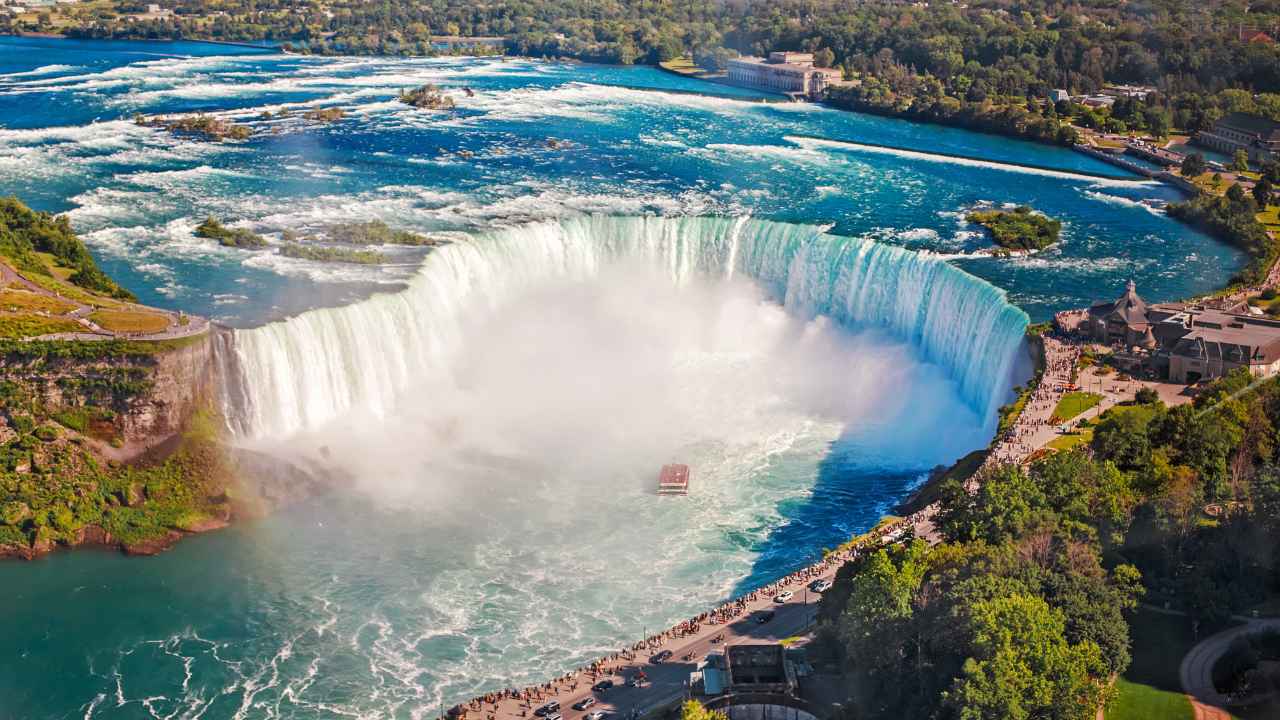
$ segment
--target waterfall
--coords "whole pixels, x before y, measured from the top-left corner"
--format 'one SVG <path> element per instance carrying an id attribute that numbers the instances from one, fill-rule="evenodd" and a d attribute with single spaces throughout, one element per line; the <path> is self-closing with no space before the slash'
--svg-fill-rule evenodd
<path id="1" fill-rule="evenodd" d="M 285 436 L 320 425 L 356 409 L 382 417 L 394 408 L 398 396 L 418 377 L 446 371 L 453 353 L 459 352 L 462 311 L 479 303 L 495 308 L 524 286 L 549 277 L 589 278 L 610 261 L 645 260 L 680 284 L 698 275 L 751 277 L 790 312 L 803 317 L 826 315 L 853 329 L 880 328 L 918 348 L 924 359 L 944 368 L 957 383 L 965 400 L 988 418 L 1008 394 L 1012 365 L 1021 345 L 1027 316 L 1006 301 L 1003 291 L 936 258 L 868 240 L 831 235 L 811 226 L 723 217 L 619 217 L 595 215 L 543 222 L 490 232 L 434 250 L 404 291 L 378 295 L 346 307 L 314 310 L 255 329 L 237 331 L 233 340 L 240 389 L 229 393 L 227 415 L 235 433 L 247 438 Z"/>

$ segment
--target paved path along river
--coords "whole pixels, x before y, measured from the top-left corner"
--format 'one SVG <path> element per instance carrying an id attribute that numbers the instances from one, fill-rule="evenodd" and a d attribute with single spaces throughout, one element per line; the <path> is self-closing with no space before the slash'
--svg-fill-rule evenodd
<path id="1" fill-rule="evenodd" d="M 702 622 L 696 630 L 680 636 L 673 633 L 653 639 L 644 647 L 603 661 L 593 670 L 580 671 L 560 678 L 532 691 L 528 699 L 507 697 L 463 706 L 471 717 L 486 720 L 505 720 L 534 717 L 534 709 L 554 699 L 561 704 L 560 712 L 566 720 L 579 720 L 593 711 L 602 711 L 616 717 L 642 713 L 677 701 L 685 695 L 689 675 L 709 653 L 735 644 L 774 642 L 800 634 L 813 623 L 820 594 L 808 589 L 809 585 L 823 579 L 833 579 L 838 568 L 853 556 L 849 551 L 830 555 L 826 560 L 753 593 L 754 598 L 726 605 L 735 608 L 736 615 L 722 623 Z M 594 697 L 597 704 L 584 710 L 573 710 L 572 705 L 587 697 Z M 614 687 L 598 692 L 591 690 L 594 684 L 603 679 L 613 680 Z M 662 662 L 649 662 L 660 651 L 670 651 L 670 657 Z M 642 672 L 647 680 L 638 686 L 631 686 L 627 682 Z M 776 602 L 776 594 L 790 590 L 794 595 L 784 602 Z M 759 623 L 760 613 L 774 611 L 773 619 Z"/>

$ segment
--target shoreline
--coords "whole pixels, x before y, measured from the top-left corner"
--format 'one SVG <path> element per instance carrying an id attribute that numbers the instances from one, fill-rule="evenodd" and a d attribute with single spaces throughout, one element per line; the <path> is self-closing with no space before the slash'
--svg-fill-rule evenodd
<path id="1" fill-rule="evenodd" d="M 27 32 L 0 33 L 0 37 L 38 39 L 96 42 L 128 42 L 171 43 L 187 42 L 191 43 L 242 47 L 260 50 L 284 52 L 280 45 L 265 45 L 255 44 L 248 41 L 236 41 L 196 38 L 101 38 L 75 37 L 62 33 Z"/>

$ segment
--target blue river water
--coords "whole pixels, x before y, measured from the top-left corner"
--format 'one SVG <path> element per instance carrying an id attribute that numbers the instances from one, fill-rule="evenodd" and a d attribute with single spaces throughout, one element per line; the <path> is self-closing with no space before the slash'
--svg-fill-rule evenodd
<path id="1" fill-rule="evenodd" d="M 1149 300 L 1175 299 L 1217 288 L 1246 261 L 1238 252 L 1167 218 L 1159 208 L 1176 193 L 1069 150 L 797 104 L 645 69 L 512 59 L 309 58 L 238 47 L 178 42 L 90 42 L 0 38 L 0 192 L 69 216 L 107 271 L 149 303 L 209 315 L 237 327 L 258 417 L 253 444 L 304 455 L 322 446 L 352 479 L 350 486 L 263 519 L 187 540 L 155 559 L 83 550 L 0 567 L 0 718 L 420 718 L 482 691 L 543 680 L 790 570 L 873 523 L 933 468 L 986 443 L 1024 317 L 1002 295 L 1036 321 L 1116 292 L 1132 276 Z M 341 266 L 219 246 L 192 233 L 208 215 L 278 240 L 279 233 L 375 219 L 453 241 L 444 251 L 396 250 L 386 266 Z M 990 258 L 986 238 L 962 218 L 971 207 L 1026 203 L 1064 222 L 1062 244 L 1032 257 Z M 134 114 L 210 113 L 252 126 L 252 140 L 220 144 L 180 138 L 133 123 Z M 648 487 L 657 465 L 675 458 L 694 467 L 694 493 L 682 500 L 655 497 Z M 417 110 L 395 100 L 400 90 L 435 82 L 457 103 L 453 110 Z M 333 106 L 345 113 L 333 124 L 304 119 L 303 112 Z M 919 251 L 889 253 L 869 240 Z"/>
<path id="2" fill-rule="evenodd" d="M 149 302 L 206 313 L 237 324 L 252 324 L 319 303 L 342 302 L 412 272 L 412 259 L 399 269 L 341 271 L 276 256 L 215 247 L 190 235 L 195 224 L 209 214 L 267 232 L 302 225 L 380 217 L 420 230 L 467 230 L 579 212 L 750 215 L 766 219 L 824 225 L 837 234 L 866 237 L 956 257 L 956 265 L 1003 288 L 1037 322 L 1059 309 L 1114 295 L 1124 278 L 1141 277 L 1143 294 L 1154 300 L 1176 299 L 1214 288 L 1243 264 L 1241 254 L 1161 215 L 1157 204 L 1178 198 L 1173 190 L 1150 183 L 1106 181 L 815 142 L 798 136 L 878 144 L 1109 175 L 1124 171 L 1067 150 L 952 129 L 834 111 L 810 105 L 752 103 L 753 93 L 673 76 L 659 70 L 511 60 L 306 58 L 194 43 L 96 43 L 0 38 L 0 193 L 17 194 L 41 209 L 69 213 L 107 266 Z M 1062 246 L 1033 257 L 1001 260 L 964 256 L 987 244 L 960 214 L 981 202 L 1028 204 L 1065 222 Z M 249 122 L 264 132 L 248 143 L 221 145 L 174 139 L 128 122 L 135 113 L 215 112 Z M 429 81 L 451 89 L 459 108 L 452 113 L 418 111 L 394 101 L 397 91 Z M 349 117 L 330 126 L 293 120 L 260 120 L 261 112 L 287 106 L 345 108 Z M 742 100 L 682 94 L 710 89 Z M 566 148 L 547 147 L 552 138 L 569 141 Z"/>

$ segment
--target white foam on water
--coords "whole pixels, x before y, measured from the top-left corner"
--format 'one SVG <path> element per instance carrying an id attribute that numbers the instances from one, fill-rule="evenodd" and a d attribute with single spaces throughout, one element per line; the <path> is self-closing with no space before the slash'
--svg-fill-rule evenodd
<path id="1" fill-rule="evenodd" d="M 1154 215 L 1161 216 L 1165 215 L 1164 209 L 1157 205 L 1153 205 L 1150 200 L 1138 200 L 1106 193 L 1096 190 L 1082 190 L 1083 195 L 1097 201 L 1118 207 L 1135 208 L 1140 208 Z"/>
<path id="2" fill-rule="evenodd" d="M 82 69 L 80 66 L 76 66 L 63 64 L 50 64 L 26 71 L 0 74 L 0 82 L 16 78 L 28 78 L 45 76 L 76 71 Z"/>
<path id="3" fill-rule="evenodd" d="M 1145 179 L 1128 180 L 1124 179 L 1108 179 L 1061 170 L 1055 170 L 1027 167 L 994 161 L 965 158 L 920 151 L 871 145 L 850 141 L 823 139 L 793 136 L 787 136 L 787 140 L 805 148 L 823 147 L 870 154 L 886 155 L 915 160 L 996 170 L 1069 180 L 1086 181 L 1094 185 L 1130 187 L 1145 185 L 1155 185 L 1156 181 Z"/>

